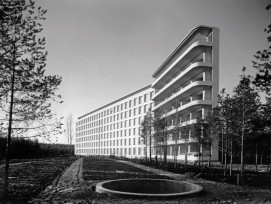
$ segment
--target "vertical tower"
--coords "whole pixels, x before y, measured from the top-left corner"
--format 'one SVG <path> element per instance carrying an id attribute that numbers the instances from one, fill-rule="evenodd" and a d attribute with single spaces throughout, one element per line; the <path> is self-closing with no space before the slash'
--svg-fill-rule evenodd
<path id="1" fill-rule="evenodd" d="M 166 130 L 168 135 L 167 142 L 167 154 L 169 158 L 177 157 L 183 160 L 188 151 L 188 160 L 197 160 L 199 154 L 197 148 L 197 141 L 191 137 L 191 131 L 186 131 L 186 134 L 181 135 L 181 132 L 176 133 L 172 133 L 172 129 L 179 127 L 192 126 L 200 118 L 204 119 L 208 111 L 217 104 L 219 88 L 219 31 L 216 27 L 198 26 L 192 30 L 173 52 L 156 71 L 153 75 L 155 79 L 151 87 L 156 91 L 153 97 L 154 105 L 153 112 L 166 120 L 167 126 Z M 217 151 L 212 150 L 212 159 L 217 160 L 218 155 Z M 201 152 L 204 152 L 204 148 L 201 146 Z M 177 153 L 173 153 L 174 146 Z"/>

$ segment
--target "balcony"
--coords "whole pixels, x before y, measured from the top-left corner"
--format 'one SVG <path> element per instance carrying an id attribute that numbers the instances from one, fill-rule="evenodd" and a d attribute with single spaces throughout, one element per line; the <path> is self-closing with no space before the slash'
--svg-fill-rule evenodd
<path id="1" fill-rule="evenodd" d="M 209 70 L 212 66 L 212 63 L 210 62 L 196 62 L 189 64 L 189 66 L 187 68 L 174 78 L 165 86 L 156 93 L 154 94 L 153 99 L 154 100 L 158 98 L 158 96 L 163 97 L 166 92 L 171 92 L 176 89 L 179 85 L 181 81 L 186 81 L 193 76 L 197 75 L 205 71 L 205 70 Z"/>
<path id="2" fill-rule="evenodd" d="M 167 103 L 168 106 L 172 106 L 170 105 L 176 101 L 174 100 L 180 100 L 185 98 L 191 95 L 191 93 L 194 93 L 199 91 L 203 89 L 203 87 L 211 87 L 212 85 L 212 81 L 196 81 L 191 83 L 184 88 L 175 93 L 168 98 L 167 98 L 160 103 L 154 106 L 153 111 L 157 110 L 159 108 L 163 108 L 161 107 Z"/>
<path id="3" fill-rule="evenodd" d="M 186 65 L 191 63 L 192 59 L 193 59 L 203 52 L 209 47 L 209 49 L 213 45 L 211 41 L 209 41 L 207 37 L 203 38 L 196 38 L 187 45 L 179 55 L 179 57 L 172 63 L 170 65 L 155 81 L 152 85 L 152 87 L 156 89 L 160 89 L 166 83 L 170 80 L 171 80 L 172 76 L 176 75 L 180 70 L 179 66 L 180 67 L 185 67 Z M 179 64 L 178 65 L 178 66 L 175 65 Z"/>
<path id="4" fill-rule="evenodd" d="M 195 100 L 193 101 L 192 101 L 180 107 L 170 111 L 162 115 L 162 119 L 163 117 L 167 117 L 171 116 L 176 113 L 180 113 L 181 114 L 187 112 L 188 107 L 190 111 L 194 109 L 200 108 L 200 107 L 208 105 L 212 105 L 213 101 L 211 100 Z"/>

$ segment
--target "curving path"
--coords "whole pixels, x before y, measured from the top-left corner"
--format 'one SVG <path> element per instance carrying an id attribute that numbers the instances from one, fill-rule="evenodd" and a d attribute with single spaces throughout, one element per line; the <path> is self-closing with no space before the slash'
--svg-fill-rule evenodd
<path id="1" fill-rule="evenodd" d="M 157 169 L 150 167 L 142 165 L 127 161 L 121 160 L 115 160 L 121 163 L 124 163 L 144 170 L 150 172 L 160 175 L 166 176 L 175 180 L 182 180 L 188 177 L 187 175 L 184 175 L 172 173 L 167 171 L 162 171 L 164 170 Z"/>

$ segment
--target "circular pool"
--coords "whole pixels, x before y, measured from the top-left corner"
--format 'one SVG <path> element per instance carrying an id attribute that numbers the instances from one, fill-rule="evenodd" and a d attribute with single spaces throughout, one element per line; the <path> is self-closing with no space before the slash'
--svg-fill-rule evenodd
<path id="1" fill-rule="evenodd" d="M 155 197 L 159 198 L 164 197 L 164 198 L 169 197 L 175 197 L 189 195 L 197 193 L 203 190 L 201 186 L 194 184 L 186 182 L 173 180 L 161 179 L 121 179 L 117 180 L 112 180 L 101 182 L 96 185 L 96 192 L 101 193 L 105 193 L 108 195 L 126 196 L 139 197 L 151 197 L 155 198 Z"/>

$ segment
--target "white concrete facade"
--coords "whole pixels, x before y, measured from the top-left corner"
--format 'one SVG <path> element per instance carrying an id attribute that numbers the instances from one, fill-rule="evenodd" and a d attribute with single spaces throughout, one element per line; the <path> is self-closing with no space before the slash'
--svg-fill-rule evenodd
<path id="1" fill-rule="evenodd" d="M 141 143 L 140 130 L 140 125 L 146 113 L 153 105 L 152 99 L 153 91 L 151 84 L 122 98 L 100 108 L 78 118 L 78 122 L 76 124 L 76 136 L 75 155 L 110 155 L 130 157 L 144 157 L 144 148 Z"/>
<path id="2" fill-rule="evenodd" d="M 172 127 L 167 127 L 168 132 L 175 126 L 181 127 L 186 126 L 191 126 L 199 118 L 204 119 L 209 109 L 217 105 L 219 86 L 219 30 L 216 28 L 203 26 L 199 26 L 192 30 L 172 54 L 168 58 L 157 70 L 153 75 L 155 79 L 151 87 L 156 90 L 153 97 L 154 105 L 153 112 L 161 114 L 171 122 L 172 120 Z M 187 137 L 181 135 L 181 131 L 175 132 L 174 136 L 169 133 L 169 140 L 167 146 L 167 154 L 169 159 L 173 159 L 176 155 L 178 160 L 184 160 L 186 155 L 186 151 L 188 152 L 187 159 L 191 161 L 198 160 L 198 155 L 197 142 L 191 136 L 191 131 Z M 207 155 L 212 154 L 212 160 L 218 160 L 218 151 L 213 149 L 209 152 L 205 147 L 201 147 L 201 153 L 204 153 L 204 160 L 207 160 Z"/>
<path id="3" fill-rule="evenodd" d="M 185 126 L 194 123 L 196 118 L 200 117 L 204 118 L 208 110 L 212 107 L 216 106 L 218 98 L 219 88 L 219 29 L 205 26 L 198 26 L 191 31 L 180 44 L 157 70 L 153 73 L 154 81 L 152 84 L 134 92 L 100 108 L 84 115 L 78 118 L 76 125 L 76 135 L 75 154 L 80 155 L 110 155 L 130 157 L 144 157 L 144 144 L 140 143 L 141 138 L 140 133 L 140 123 L 149 108 L 155 113 L 163 111 L 165 117 L 170 117 L 177 121 L 179 126 Z M 178 140 L 169 139 L 167 155 L 169 159 L 173 159 L 174 155 L 173 151 L 174 147 L 178 146 L 177 159 L 184 160 L 183 144 L 188 145 L 188 160 L 197 160 L 197 153 L 193 145 L 196 142 L 190 137 L 185 141 L 179 137 Z M 211 150 L 212 160 L 218 160 L 218 151 Z"/>

